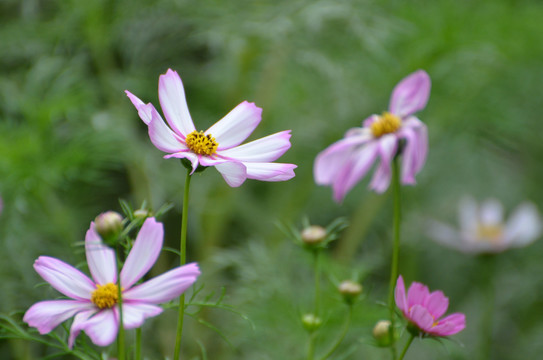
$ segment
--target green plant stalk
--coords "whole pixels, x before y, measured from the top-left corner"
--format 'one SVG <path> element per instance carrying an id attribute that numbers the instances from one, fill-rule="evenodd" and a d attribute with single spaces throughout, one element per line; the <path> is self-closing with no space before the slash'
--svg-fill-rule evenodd
<path id="1" fill-rule="evenodd" d="M 352 317 L 352 310 L 353 306 L 352 305 L 348 305 L 348 311 L 344 326 L 338 338 L 334 344 L 326 354 L 322 357 L 321 356 L 321 360 L 325 360 L 329 358 L 337 349 L 340 345 L 345 337 L 348 331 Z"/>
<path id="2" fill-rule="evenodd" d="M 141 360 L 141 355 L 142 331 L 141 327 L 136 329 L 136 337 L 135 356 L 135 360 Z"/>
<path id="3" fill-rule="evenodd" d="M 399 356 L 398 360 L 402 360 L 404 357 L 408 349 L 413 341 L 415 337 L 415 335 L 411 335 L 400 355 L 400 358 Z"/>
<path id="4" fill-rule="evenodd" d="M 308 347 L 308 351 L 307 360 L 313 360 L 314 358 L 315 336 L 315 332 L 312 332 L 310 335 Z"/>
<path id="5" fill-rule="evenodd" d="M 122 266 L 121 263 L 117 255 L 117 273 L 118 295 L 119 321 L 119 327 L 117 339 L 118 354 L 117 355 L 118 360 L 125 360 L 125 337 L 123 317 L 123 308 L 122 291 L 120 274 L 120 270 Z"/>
<path id="6" fill-rule="evenodd" d="M 486 255 L 480 256 L 480 260 L 482 260 L 484 268 L 480 281 L 480 286 L 483 292 L 485 308 L 482 315 L 481 324 L 481 331 L 480 333 L 482 337 L 480 353 L 480 359 L 491 359 L 493 344 L 493 321 L 495 310 L 495 288 L 493 274 L 494 276 L 496 255 Z"/>
<path id="7" fill-rule="evenodd" d="M 181 230 L 180 249 L 180 265 L 184 265 L 186 261 L 186 241 L 187 233 L 188 211 L 189 191 L 191 178 L 190 169 L 187 169 L 187 173 L 185 181 L 182 214 Z M 181 294 L 179 301 L 179 312 L 178 319 L 176 336 L 176 340 L 173 359 L 178 360 L 180 357 L 180 353 L 183 325 L 185 305 L 185 295 Z"/>
<path id="8" fill-rule="evenodd" d="M 321 260 L 321 250 L 319 249 L 315 249 L 317 250 L 314 250 L 315 282 L 315 302 L 314 315 L 317 316 L 319 315 L 320 307 L 320 288 L 321 264 L 320 266 Z"/>
<path id="9" fill-rule="evenodd" d="M 397 156 L 393 159 L 392 170 L 392 183 L 394 203 L 393 212 L 393 242 L 391 268 L 388 299 L 389 313 L 391 324 L 390 329 L 391 347 L 392 358 L 396 359 L 396 348 L 394 342 L 395 312 L 394 291 L 396 280 L 398 276 L 399 249 L 400 245 L 400 234 L 401 212 L 401 202 L 399 160 Z"/>

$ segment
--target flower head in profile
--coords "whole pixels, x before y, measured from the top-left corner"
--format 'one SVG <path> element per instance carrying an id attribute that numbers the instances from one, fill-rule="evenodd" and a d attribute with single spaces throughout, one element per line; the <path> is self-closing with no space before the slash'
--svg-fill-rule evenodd
<path id="1" fill-rule="evenodd" d="M 151 103 L 145 104 L 137 97 L 128 91 L 126 93 L 138 111 L 139 117 L 148 125 L 150 140 L 160 150 L 169 154 L 165 158 L 177 158 L 190 160 L 193 173 L 198 166 L 214 166 L 230 186 L 238 188 L 247 178 L 265 181 L 285 181 L 295 176 L 294 171 L 296 164 L 273 163 L 290 148 L 290 130 L 279 132 L 245 144 L 240 145 L 253 131 L 260 122 L 262 109 L 244 100 L 224 117 L 205 131 L 197 131 L 191 118 L 186 101 L 182 82 L 176 71 L 169 70 L 159 78 L 159 100 L 168 126 Z"/>
<path id="2" fill-rule="evenodd" d="M 458 230 L 446 224 L 433 220 L 428 223 L 427 230 L 428 236 L 437 242 L 454 249 L 467 253 L 497 253 L 512 247 L 523 247 L 533 242 L 541 235 L 542 227 L 541 220 L 537 208 L 533 204 L 526 202 L 519 205 L 512 213 L 508 220 L 504 221 L 504 210 L 502 204 L 494 199 L 489 199 L 478 205 L 472 197 L 465 197 L 459 203 L 458 216 L 460 229 Z"/>
<path id="3" fill-rule="evenodd" d="M 33 267 L 43 279 L 69 299 L 42 301 L 35 304 L 25 313 L 23 320 L 43 334 L 48 333 L 65 320 L 74 317 L 69 336 L 69 345 L 71 349 L 78 334 L 83 330 L 97 346 L 106 346 L 112 343 L 117 335 L 120 323 L 117 272 L 115 254 L 113 250 L 104 245 L 92 222 L 90 228 L 87 232 L 85 242 L 86 256 L 92 279 L 77 269 L 55 258 L 40 255 Z M 156 305 L 176 298 L 195 282 L 200 273 L 197 264 L 193 263 L 178 267 L 140 284 L 135 285 L 148 271 L 156 261 L 162 248 L 163 238 L 163 226 L 152 218 L 148 218 L 143 225 L 120 273 L 122 300 L 123 325 L 126 330 L 140 327 L 145 319 L 159 314 L 164 310 Z"/>
<path id="4" fill-rule="evenodd" d="M 395 300 L 396 304 L 406 318 L 415 330 L 429 336 L 448 336 L 456 334 L 465 328 L 465 315 L 461 313 L 455 313 L 442 317 L 448 309 L 449 301 L 442 291 L 435 291 L 430 293 L 428 287 L 423 284 L 417 282 L 413 282 L 406 293 L 404 282 L 401 274 L 397 281 L 395 292 Z"/>
<path id="5" fill-rule="evenodd" d="M 362 127 L 350 129 L 342 140 L 337 141 L 319 154 L 315 160 L 314 169 L 314 176 L 317 184 L 332 186 L 335 200 L 340 203 L 345 196 L 367 173 L 375 162 L 380 158 L 380 162 L 369 185 L 371 189 L 379 193 L 385 192 L 390 183 L 392 174 L 391 163 L 398 152 L 401 140 L 406 141 L 401 151 L 402 163 L 401 183 L 406 184 L 415 184 L 415 176 L 422 168 L 425 162 L 428 142 L 426 125 L 413 115 L 417 111 L 424 109 L 429 97 L 431 82 L 427 73 L 422 70 L 418 70 L 405 78 L 397 84 L 392 93 L 388 110 L 379 115 L 373 115 L 363 121 Z"/>

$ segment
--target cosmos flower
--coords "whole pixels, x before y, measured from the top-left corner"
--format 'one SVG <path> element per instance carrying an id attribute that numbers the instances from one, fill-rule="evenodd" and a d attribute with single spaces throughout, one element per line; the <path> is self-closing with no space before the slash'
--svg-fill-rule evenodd
<path id="1" fill-rule="evenodd" d="M 23 320 L 43 334 L 48 333 L 65 320 L 74 317 L 69 336 L 69 345 L 71 349 L 79 332 L 83 330 L 96 345 L 107 346 L 115 340 L 119 327 L 119 316 L 117 270 L 115 252 L 103 244 L 102 240 L 96 230 L 93 222 L 86 234 L 85 244 L 86 256 L 92 279 L 77 269 L 55 258 L 40 255 L 33 267 L 43 279 L 69 299 L 42 301 L 35 304 L 25 313 Z M 122 292 L 122 309 L 124 329 L 140 328 L 145 319 L 159 314 L 164 310 L 156 305 L 176 298 L 195 282 L 200 273 L 197 264 L 193 263 L 178 267 L 140 284 L 135 285 L 148 271 L 156 261 L 161 251 L 163 240 L 163 226 L 152 218 L 148 218 L 143 225 L 120 273 L 120 281 Z"/>
<path id="2" fill-rule="evenodd" d="M 429 221 L 426 231 L 429 237 L 441 244 L 466 253 L 497 253 L 512 247 L 523 247 L 533 242 L 541 235 L 542 225 L 537 208 L 532 204 L 527 202 L 523 203 L 516 208 L 507 221 L 504 221 L 504 211 L 501 203 L 494 199 L 488 199 L 479 206 L 472 197 L 464 197 L 459 204 L 458 214 L 460 230 L 456 230 L 450 226 L 435 220 Z"/>
<path id="3" fill-rule="evenodd" d="M 205 131 L 196 130 L 188 109 L 182 82 L 176 71 L 169 70 L 159 78 L 159 98 L 168 126 L 151 103 L 145 104 L 137 97 L 128 91 L 125 92 L 136 108 L 141 119 L 148 125 L 150 140 L 160 150 L 169 154 L 163 158 L 177 158 L 190 160 L 193 173 L 198 166 L 214 166 L 230 186 L 238 188 L 247 178 L 265 181 L 285 181 L 295 176 L 294 171 L 296 164 L 273 163 L 290 148 L 290 130 L 279 132 L 245 144 L 240 145 L 253 131 L 260 122 L 262 109 L 246 101 L 237 106 L 224 117 Z"/>
<path id="4" fill-rule="evenodd" d="M 427 73 L 422 70 L 418 70 L 405 78 L 394 88 L 390 101 L 389 110 L 379 115 L 372 115 L 363 122 L 362 127 L 350 129 L 342 140 L 337 141 L 319 154 L 315 160 L 314 169 L 314 176 L 317 184 L 332 186 L 335 200 L 340 203 L 345 196 L 367 173 L 379 157 L 380 160 L 369 187 L 379 193 L 386 191 L 390 183 L 392 174 L 391 162 L 398 152 L 400 141 L 405 141 L 401 154 L 402 158 L 401 183 L 406 184 L 415 184 L 415 176 L 422 168 L 425 162 L 428 142 L 426 125 L 413 115 L 417 111 L 424 109 L 429 97 L 431 82 Z"/>
<path id="5" fill-rule="evenodd" d="M 397 281 L 395 292 L 395 300 L 396 304 L 411 325 L 424 334 L 432 336 L 449 336 L 457 333 L 465 328 L 465 315 L 461 313 L 454 313 L 442 318 L 448 308 L 449 302 L 448 298 L 440 291 L 429 292 L 428 287 L 423 284 L 416 282 L 412 283 L 406 295 L 405 285 L 401 274 Z"/>

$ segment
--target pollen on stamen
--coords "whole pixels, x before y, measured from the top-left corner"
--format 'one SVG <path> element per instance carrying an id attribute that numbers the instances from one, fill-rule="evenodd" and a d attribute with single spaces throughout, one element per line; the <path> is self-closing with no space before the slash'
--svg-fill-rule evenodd
<path id="1" fill-rule="evenodd" d="M 215 153 L 218 147 L 218 143 L 216 142 L 215 138 L 209 134 L 205 135 L 203 131 L 194 131 L 187 135 L 185 141 L 189 149 L 195 153 L 201 155 L 211 155 Z"/>
<path id="2" fill-rule="evenodd" d="M 383 112 L 382 116 L 378 116 L 378 119 L 371 124 L 370 128 L 374 137 L 380 137 L 383 135 L 396 132 L 400 128 L 402 123 L 401 119 L 397 116 L 391 113 L 387 112 Z"/>
<path id="3" fill-rule="evenodd" d="M 118 286 L 113 283 L 109 283 L 102 285 L 96 284 L 96 288 L 91 295 L 91 302 L 93 303 L 101 309 L 113 307 L 118 301 Z"/>

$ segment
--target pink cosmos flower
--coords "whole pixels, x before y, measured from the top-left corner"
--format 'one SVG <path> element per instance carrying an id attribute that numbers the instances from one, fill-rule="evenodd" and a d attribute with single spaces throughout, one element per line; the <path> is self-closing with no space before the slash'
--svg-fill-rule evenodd
<path id="1" fill-rule="evenodd" d="M 502 204 L 494 199 L 489 199 L 478 205 L 472 197 L 464 197 L 459 204 L 458 214 L 460 229 L 457 230 L 446 224 L 433 220 L 428 223 L 427 234 L 438 243 L 463 252 L 476 254 L 481 253 L 497 253 L 512 247 L 522 247 L 531 243 L 541 236 L 542 228 L 541 220 L 537 208 L 532 203 L 524 202 L 515 209 L 508 220 L 504 222 L 504 210 Z"/>
<path id="2" fill-rule="evenodd" d="M 265 181 L 285 181 L 295 176 L 294 169 L 298 166 L 291 164 L 273 163 L 290 148 L 290 130 L 279 132 L 243 145 L 240 145 L 253 131 L 260 122 L 262 109 L 246 101 L 237 106 L 224 117 L 205 131 L 197 131 L 191 118 L 186 101 L 182 82 L 176 71 L 169 70 L 159 78 L 159 100 L 169 127 L 165 123 L 160 115 L 151 103 L 145 104 L 129 91 L 125 91 L 136 108 L 141 119 L 148 125 L 150 139 L 159 150 L 168 153 L 164 158 L 181 158 L 190 160 L 193 173 L 198 166 L 214 166 L 230 186 L 238 188 L 247 178 Z"/>
<path id="3" fill-rule="evenodd" d="M 465 328 L 465 315 L 461 313 L 454 313 L 443 318 L 441 318 L 445 313 L 449 304 L 448 298 L 444 296 L 443 291 L 435 291 L 430 293 L 427 286 L 417 282 L 413 282 L 409 288 L 407 296 L 403 279 L 401 274 L 397 281 L 395 292 L 395 300 L 396 304 L 408 321 L 425 334 L 432 336 L 449 336 L 457 333 Z"/>
<path id="4" fill-rule="evenodd" d="M 70 349 L 80 331 L 84 331 L 96 345 L 107 346 L 115 340 L 119 326 L 119 317 L 117 271 L 115 252 L 103 244 L 93 222 L 86 234 L 85 247 L 87 260 L 92 279 L 70 265 L 51 257 L 41 256 L 36 260 L 34 267 L 38 274 L 52 286 L 70 299 L 44 301 L 34 304 L 25 314 L 23 320 L 43 334 L 48 333 L 61 323 L 69 318 L 74 317 L 70 332 L 69 341 Z M 140 328 L 146 318 L 156 316 L 164 310 L 156 305 L 176 298 L 195 282 L 200 273 L 197 264 L 193 263 L 178 267 L 143 283 L 135 285 L 154 264 L 161 250 L 163 241 L 163 226 L 152 218 L 148 218 L 143 225 L 120 273 L 120 280 L 122 291 L 122 308 L 124 329 Z"/>
<path id="5" fill-rule="evenodd" d="M 425 107 L 429 97 L 431 82 L 427 73 L 422 70 L 418 70 L 405 78 L 394 88 L 389 105 L 389 110 L 381 115 L 373 115 L 363 121 L 362 127 L 350 129 L 346 134 L 344 139 L 337 141 L 319 154 L 315 160 L 314 169 L 314 176 L 317 184 L 332 186 L 335 200 L 340 203 L 345 196 L 366 174 L 370 169 L 375 161 L 380 157 L 380 163 L 375 172 L 369 187 L 379 193 L 385 192 L 391 182 L 391 162 L 397 153 L 401 139 L 406 142 L 402 150 L 402 164 L 401 183 L 406 184 L 415 184 L 415 176 L 423 167 L 427 153 L 427 126 L 412 114 Z"/>

